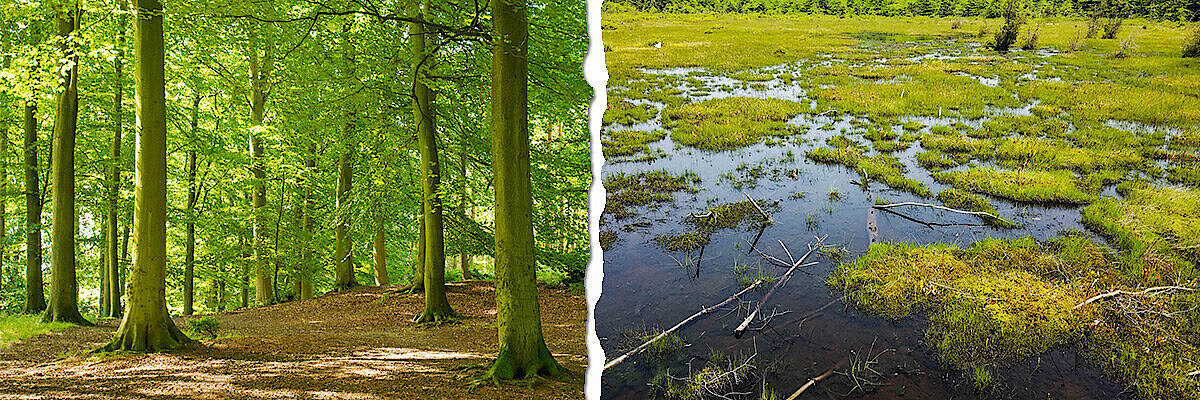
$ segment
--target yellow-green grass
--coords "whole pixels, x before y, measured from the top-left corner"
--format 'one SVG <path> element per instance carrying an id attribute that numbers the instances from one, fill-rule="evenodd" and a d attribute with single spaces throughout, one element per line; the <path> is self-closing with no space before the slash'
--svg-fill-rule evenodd
<path id="1" fill-rule="evenodd" d="M 944 171 L 933 174 L 934 180 L 951 185 L 959 189 L 1025 202 L 1046 203 L 1085 204 L 1096 200 L 1096 196 L 1081 189 L 1074 174 L 1068 171 L 1020 170 L 1003 170 L 991 168 L 975 168 L 961 171 Z"/>
<path id="2" fill-rule="evenodd" d="M 987 140 L 976 139 L 965 136 L 953 134 L 945 135 L 932 134 L 922 135 L 921 140 L 922 147 L 928 150 L 937 150 L 946 153 L 960 153 L 969 154 L 973 157 L 982 160 L 990 159 L 995 150 L 995 145 L 993 141 Z"/>
<path id="3" fill-rule="evenodd" d="M 604 184 L 609 194 L 605 206 L 605 213 L 617 219 L 624 219 L 635 216 L 631 208 L 642 206 L 651 206 L 674 201 L 674 192 L 687 192 L 694 193 L 698 191 L 693 185 L 700 182 L 700 178 L 691 172 L 680 175 L 674 175 L 664 170 L 638 172 L 632 175 L 621 173 L 607 177 Z"/>
<path id="4" fill-rule="evenodd" d="M 885 116 L 915 115 L 919 116 L 960 115 L 967 118 L 982 118 L 987 106 L 1012 107 L 1019 105 L 1019 100 L 1012 97 L 1004 88 L 984 86 L 973 78 L 949 74 L 925 64 L 915 64 L 904 71 L 914 75 L 902 74 L 904 79 L 874 80 L 851 77 L 825 77 L 813 80 L 814 86 L 809 88 L 809 96 L 827 107 L 854 114 L 873 114 Z M 920 71 L 914 67 L 926 67 Z"/>
<path id="5" fill-rule="evenodd" d="M 985 216 L 979 217 L 990 225 L 1005 229 L 1012 229 L 1018 227 L 1016 224 L 1003 218 L 991 203 L 987 199 L 982 196 L 954 188 L 950 188 L 938 193 L 937 198 L 947 206 L 953 208 L 969 211 L 989 213 L 996 216 L 996 218 Z"/>
<path id="6" fill-rule="evenodd" d="M 649 151 L 647 144 L 661 140 L 666 136 L 666 132 L 662 130 L 648 131 L 624 130 L 618 131 L 609 131 L 605 133 L 606 138 L 602 142 L 603 152 L 606 157 L 621 156 L 628 156 Z"/>
<path id="7" fill-rule="evenodd" d="M 806 111 L 806 106 L 788 100 L 735 97 L 710 100 L 669 108 L 664 111 L 664 126 L 671 130 L 671 137 L 676 143 L 711 151 L 719 151 L 739 148 L 758 143 L 766 136 L 784 136 L 790 134 L 785 122 Z"/>
<path id="8" fill-rule="evenodd" d="M 1176 165 L 1172 166 L 1167 169 L 1167 179 L 1173 182 L 1184 184 L 1196 188 L 1200 188 L 1200 163 L 1192 163 L 1194 164 L 1180 165 Z"/>
<path id="9" fill-rule="evenodd" d="M 853 146 L 831 148 L 818 148 L 807 152 L 806 157 L 818 163 L 833 164 L 839 164 L 861 174 L 866 174 L 865 179 L 881 181 L 893 189 L 904 191 L 923 197 L 931 197 L 932 195 L 928 188 L 921 182 L 908 178 L 904 174 L 906 168 L 895 157 L 884 155 L 869 156 L 864 155 L 861 149 Z"/>
<path id="10" fill-rule="evenodd" d="M 1018 137 L 1016 138 L 996 139 L 994 158 L 1000 165 L 1008 167 L 1033 167 L 1045 169 L 1066 169 L 1084 172 L 1102 169 L 1125 170 L 1137 168 L 1145 162 L 1140 153 L 1140 148 L 1113 148 L 1097 149 L 1078 147 L 1064 141 Z"/>
<path id="11" fill-rule="evenodd" d="M 66 329 L 73 324 L 56 322 L 52 323 L 42 323 L 40 315 L 17 314 L 9 315 L 0 314 L 0 348 L 5 348 L 19 341 L 51 332 Z"/>
<path id="12" fill-rule="evenodd" d="M 991 137 L 1002 137 L 1017 134 L 1033 137 L 1046 136 L 1056 137 L 1067 131 L 1068 123 L 1057 118 L 1044 118 L 1036 115 L 1022 116 L 1001 115 L 993 118 L 983 123 L 982 129 L 976 130 L 969 133 L 970 136 L 978 138 Z"/>
<path id="13" fill-rule="evenodd" d="M 927 169 L 935 172 L 955 167 L 970 162 L 970 156 L 962 153 L 944 153 L 938 150 L 930 150 L 918 153 L 916 157 L 918 164 Z"/>
<path id="14" fill-rule="evenodd" d="M 1023 97 L 1040 99 L 1046 104 L 1069 114 L 1076 121 L 1087 123 L 1103 122 L 1111 119 L 1137 122 L 1154 125 L 1162 125 L 1191 128 L 1200 120 L 1200 110 L 1194 93 L 1189 94 L 1180 88 L 1157 84 L 1141 79 L 1131 78 L 1119 82 L 1064 82 L 1030 81 L 1016 86 L 1016 92 Z M 1192 78 L 1200 79 L 1199 73 Z"/>

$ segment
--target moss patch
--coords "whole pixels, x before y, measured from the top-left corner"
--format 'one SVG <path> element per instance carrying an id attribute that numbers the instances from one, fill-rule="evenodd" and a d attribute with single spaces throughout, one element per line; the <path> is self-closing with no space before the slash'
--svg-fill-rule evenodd
<path id="1" fill-rule="evenodd" d="M 602 140 L 603 151 L 606 157 L 612 157 L 629 156 L 641 153 L 649 153 L 649 148 L 647 144 L 661 140 L 666 136 L 666 132 L 662 130 L 649 131 L 623 130 L 618 131 L 610 131 L 606 133 L 606 139 Z"/>
<path id="2" fill-rule="evenodd" d="M 894 189 L 911 193 L 923 197 L 930 197 L 931 193 L 927 187 L 920 182 L 903 176 L 907 169 L 894 157 L 884 155 L 866 156 L 860 147 L 849 146 L 831 148 L 818 148 L 805 153 L 808 158 L 819 163 L 843 165 L 861 174 L 865 174 L 867 179 L 881 181 Z"/>

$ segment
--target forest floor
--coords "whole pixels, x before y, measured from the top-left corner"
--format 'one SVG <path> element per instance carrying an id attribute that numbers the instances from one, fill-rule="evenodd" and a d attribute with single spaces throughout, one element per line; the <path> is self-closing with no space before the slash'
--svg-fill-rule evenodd
<path id="1" fill-rule="evenodd" d="M 114 399 L 200 399 L 259 398 L 282 399 L 502 398 L 582 399 L 584 376 L 587 364 L 585 336 L 587 310 L 584 296 L 565 288 L 540 287 L 541 313 L 548 347 L 567 372 L 558 380 L 504 382 L 498 387 L 490 383 L 471 388 L 469 381 L 484 370 L 472 367 L 491 361 L 497 351 L 494 288 L 489 281 L 447 283 L 450 303 L 461 316 L 459 323 L 428 327 L 415 325 L 411 319 L 423 309 L 422 295 L 388 294 L 389 288 L 365 287 L 304 301 L 211 314 L 221 323 L 216 339 L 203 340 L 171 352 L 155 354 L 122 353 L 89 356 L 88 352 L 108 342 L 121 321 L 101 319 L 95 327 L 75 327 L 22 341 L 0 351 L 0 399 L 65 398 Z M 184 318 L 175 318 L 177 325 L 185 327 Z"/>

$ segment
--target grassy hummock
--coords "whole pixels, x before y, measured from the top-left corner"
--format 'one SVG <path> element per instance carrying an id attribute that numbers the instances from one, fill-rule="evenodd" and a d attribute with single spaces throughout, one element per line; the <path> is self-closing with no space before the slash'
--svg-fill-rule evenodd
<path id="1" fill-rule="evenodd" d="M 657 111 L 652 105 L 646 104 L 636 105 L 627 101 L 613 101 L 603 115 L 603 125 L 616 124 L 629 125 L 646 122 L 654 117 Z"/>
<path id="2" fill-rule="evenodd" d="M 1085 204 L 1096 200 L 1096 196 L 1086 192 L 1077 185 L 1075 175 L 1067 171 L 1011 170 L 1001 170 L 990 168 L 974 168 L 969 170 L 940 172 L 933 174 L 934 179 L 962 190 L 972 191 L 1024 202 L 1074 204 Z"/>
<path id="3" fill-rule="evenodd" d="M 1138 182 L 1128 182 L 1117 186 L 1124 198 L 1103 198 L 1082 210 L 1082 222 L 1106 236 L 1116 246 L 1129 254 L 1133 259 L 1126 262 L 1126 274 L 1157 284 L 1187 284 L 1185 277 L 1198 275 L 1197 266 L 1200 262 L 1200 189 L 1177 187 L 1156 187 Z"/>
<path id="4" fill-rule="evenodd" d="M 735 149 L 758 143 L 766 136 L 784 136 L 790 134 L 785 122 L 804 112 L 806 108 L 801 104 L 786 100 L 736 97 L 731 97 L 687 104 L 665 110 L 664 126 L 671 130 L 671 139 L 680 144 L 710 151 L 719 151 Z"/>
<path id="5" fill-rule="evenodd" d="M 699 182 L 699 177 L 693 173 L 688 172 L 678 176 L 671 174 L 664 170 L 642 172 L 632 175 L 621 173 L 605 178 L 604 184 L 609 193 L 605 206 L 605 213 L 617 219 L 625 219 L 635 215 L 631 208 L 673 202 L 675 192 L 685 192 L 694 193 L 698 191 L 693 185 Z"/>

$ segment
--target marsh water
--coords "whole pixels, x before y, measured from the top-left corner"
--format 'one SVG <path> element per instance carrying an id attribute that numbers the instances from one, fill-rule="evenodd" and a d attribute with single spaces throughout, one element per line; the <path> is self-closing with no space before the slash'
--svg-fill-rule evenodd
<path id="1" fill-rule="evenodd" d="M 832 113 L 800 115 L 787 123 L 804 133 L 731 151 L 712 152 L 676 145 L 669 137 L 650 145 L 663 156 L 649 161 L 608 160 L 603 175 L 664 169 L 678 175 L 689 171 L 701 177 L 698 193 L 677 193 L 673 204 L 638 209 L 638 217 L 621 220 L 603 217 L 601 230 L 616 231 L 618 239 L 603 255 L 603 291 L 596 308 L 596 330 L 609 360 L 629 349 L 631 331 L 666 328 L 742 289 L 736 266 L 748 266 L 749 274 L 782 275 L 786 270 L 768 263 L 750 247 L 786 260 L 784 245 L 798 258 L 817 237 L 828 235 L 825 244 L 840 251 L 823 251 L 809 259 L 818 263 L 800 269 L 764 306 L 763 314 L 775 314 L 765 326 L 761 317 L 742 338 L 732 332 L 766 291 L 764 287 L 741 298 L 742 304 L 711 313 L 677 332 L 687 345 L 661 358 L 643 353 L 603 373 L 602 399 L 646 398 L 655 375 L 683 378 L 703 367 L 714 351 L 733 358 L 753 357 L 755 371 L 740 398 L 756 398 L 764 386 L 785 398 L 812 378 L 836 367 L 843 372 L 857 368 L 858 380 L 838 373 L 809 389 L 801 398 L 922 399 L 982 398 L 1133 399 L 1131 391 L 1066 345 L 994 368 L 994 389 L 981 393 L 974 388 L 968 373 L 941 364 L 924 340 L 925 316 L 893 321 L 862 313 L 840 301 L 842 294 L 824 284 L 838 262 L 860 257 L 872 242 L 950 243 L 961 246 L 986 238 L 1034 237 L 1042 241 L 1068 230 L 1088 231 L 1080 222 L 1080 206 L 1033 205 L 989 197 L 1001 215 L 1021 225 L 1018 229 L 1004 230 L 986 226 L 976 217 L 917 207 L 902 207 L 888 211 L 873 209 L 876 199 L 937 203 L 874 182 L 865 188 L 856 184 L 861 175 L 843 166 L 818 164 L 804 158 L 805 151 L 825 146 L 825 139 L 853 130 L 855 116 Z M 654 237 L 688 231 L 687 216 L 720 204 L 744 200 L 746 196 L 779 206 L 771 214 L 773 223 L 762 229 L 717 230 L 703 250 L 687 253 L 666 251 L 654 244 Z M 776 79 L 753 86 L 699 69 L 644 70 L 648 74 L 674 74 L 698 78 L 706 84 L 704 88 L 679 87 L 694 101 L 729 96 L 782 98 L 809 104 L 802 87 Z M 929 171 L 916 164 L 916 155 L 922 149 L 919 142 L 894 154 L 908 169 L 906 176 L 924 183 L 934 194 L 949 187 L 933 180 Z M 900 123 L 915 120 L 928 126 L 961 123 L 976 127 L 992 115 L 1027 114 L 1032 102 L 1025 107 L 988 110 L 989 117 L 974 120 L 951 117 L 903 117 Z M 661 130 L 659 116 L 634 126 L 611 125 L 605 129 Z M 804 74 L 803 63 L 766 69 Z M 978 77 L 983 84 L 993 84 L 989 77 Z M 856 368 L 838 366 L 847 360 Z M 666 105 L 650 102 L 660 111 Z M 1115 195 L 1110 186 L 1102 194 Z"/>

